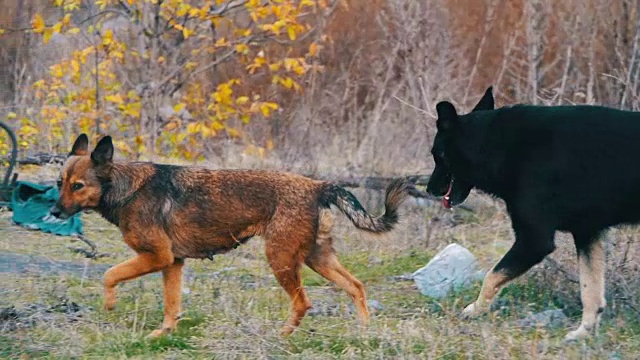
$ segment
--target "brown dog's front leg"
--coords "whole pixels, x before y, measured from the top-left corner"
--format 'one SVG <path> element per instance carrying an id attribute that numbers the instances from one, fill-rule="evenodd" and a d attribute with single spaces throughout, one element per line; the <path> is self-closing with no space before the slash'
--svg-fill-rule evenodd
<path id="1" fill-rule="evenodd" d="M 161 270 L 173 263 L 173 254 L 168 250 L 157 253 L 153 253 L 147 252 L 138 254 L 137 256 L 124 262 L 114 266 L 105 272 L 104 279 L 104 308 L 107 310 L 112 310 L 116 302 L 116 286 L 121 282 L 133 279 L 146 274 Z"/>
<path id="2" fill-rule="evenodd" d="M 163 270 L 164 294 L 164 320 L 161 328 L 153 331 L 148 337 L 156 337 L 170 333 L 176 329 L 180 313 L 181 303 L 182 275 L 182 271 L 184 263 L 184 259 L 175 259 L 174 263 Z"/>

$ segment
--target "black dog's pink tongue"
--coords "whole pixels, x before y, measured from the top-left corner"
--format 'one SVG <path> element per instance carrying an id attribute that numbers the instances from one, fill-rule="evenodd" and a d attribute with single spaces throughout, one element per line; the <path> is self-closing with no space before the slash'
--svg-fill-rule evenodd
<path id="1" fill-rule="evenodd" d="M 445 208 L 450 209 L 452 208 L 450 201 L 450 196 L 452 189 L 453 181 L 451 181 L 449 185 L 449 187 L 446 194 L 444 195 L 442 199 L 442 203 Z"/>

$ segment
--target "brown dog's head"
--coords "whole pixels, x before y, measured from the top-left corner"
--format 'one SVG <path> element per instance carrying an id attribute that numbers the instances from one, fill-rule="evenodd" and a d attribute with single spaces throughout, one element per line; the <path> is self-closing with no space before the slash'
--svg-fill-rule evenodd
<path id="1" fill-rule="evenodd" d="M 88 153 L 88 137 L 82 133 L 76 140 L 67 160 L 62 168 L 58 182 L 58 188 L 60 192 L 59 200 L 50 210 L 52 215 L 61 219 L 66 219 L 82 210 L 98 207 L 102 194 L 102 185 L 100 181 L 100 175 L 106 174 L 112 162 L 114 150 L 111 137 L 107 135 L 101 139 L 91 154 Z"/>

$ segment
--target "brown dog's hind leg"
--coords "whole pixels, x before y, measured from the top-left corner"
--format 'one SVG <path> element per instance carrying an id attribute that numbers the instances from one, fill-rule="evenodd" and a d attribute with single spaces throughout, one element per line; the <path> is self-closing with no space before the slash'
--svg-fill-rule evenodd
<path id="1" fill-rule="evenodd" d="M 182 271 L 184 264 L 184 259 L 175 259 L 173 264 L 163 269 L 164 297 L 164 320 L 161 328 L 153 331 L 148 337 L 156 337 L 173 332 L 176 329 L 181 308 Z"/>
<path id="2" fill-rule="evenodd" d="M 301 258 L 297 246 L 298 242 L 293 239 L 287 245 L 287 248 L 278 242 L 272 242 L 267 239 L 266 252 L 267 258 L 277 280 L 291 298 L 291 305 L 290 316 L 287 322 L 281 331 L 281 335 L 286 336 L 290 335 L 298 326 L 305 315 L 307 310 L 311 308 L 311 303 L 307 296 L 302 284 L 300 272 Z M 294 248 L 288 246 L 294 246 Z"/>
<path id="3" fill-rule="evenodd" d="M 309 267 L 328 280 L 333 282 L 350 295 L 357 310 L 359 319 L 363 325 L 367 325 L 369 320 L 369 314 L 364 287 L 362 283 L 345 269 L 339 261 L 335 252 L 332 246 L 332 238 L 330 233 L 333 223 L 332 216 L 328 210 L 321 210 L 320 222 L 317 239 L 305 261 Z"/>
<path id="4" fill-rule="evenodd" d="M 359 319 L 362 325 L 367 325 L 369 321 L 369 313 L 363 284 L 356 278 L 346 270 L 338 260 L 334 252 L 323 249 L 312 252 L 314 253 L 305 259 L 307 265 L 319 274 L 328 280 L 333 282 L 339 287 L 349 294 L 357 310 Z"/>

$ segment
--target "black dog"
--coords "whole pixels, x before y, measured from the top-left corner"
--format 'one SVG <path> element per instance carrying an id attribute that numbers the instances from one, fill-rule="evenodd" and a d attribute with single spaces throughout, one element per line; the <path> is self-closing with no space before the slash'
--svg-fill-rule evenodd
<path id="1" fill-rule="evenodd" d="M 487 310 L 493 298 L 506 283 L 524 273 L 555 250 L 554 231 L 567 231 L 573 235 L 580 267 L 580 283 L 583 312 L 581 325 L 565 337 L 570 340 L 586 337 L 597 328 L 600 316 L 606 304 L 604 296 L 604 279 L 605 259 L 600 235 L 606 228 L 619 224 L 640 222 L 640 123 L 640 113 L 618 110 L 597 106 L 565 106 L 553 107 L 518 105 L 494 110 L 493 89 L 489 88 L 473 112 L 459 116 L 451 102 L 437 103 L 437 132 L 432 150 L 436 166 L 428 184 L 428 193 L 443 197 L 444 206 L 450 207 L 462 203 L 474 187 L 504 200 L 511 218 L 516 240 L 512 247 L 486 276 L 478 299 L 464 310 L 465 316 L 473 316 Z"/>

